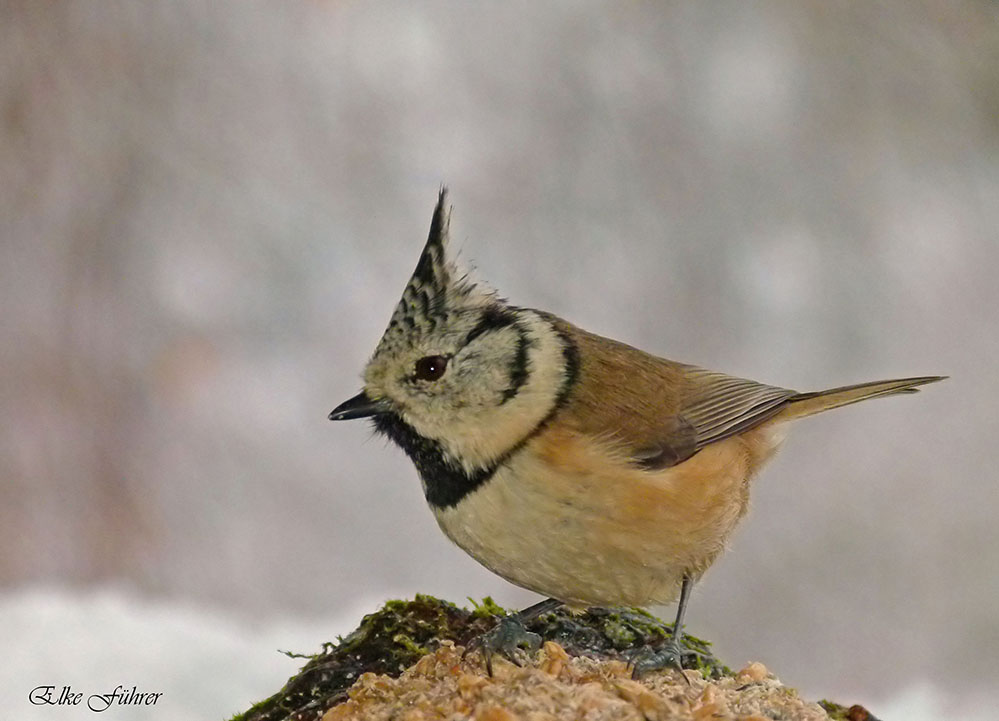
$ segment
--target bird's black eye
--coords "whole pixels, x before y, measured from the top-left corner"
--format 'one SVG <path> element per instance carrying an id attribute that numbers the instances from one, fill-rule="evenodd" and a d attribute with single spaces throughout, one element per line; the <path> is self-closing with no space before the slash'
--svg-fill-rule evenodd
<path id="1" fill-rule="evenodd" d="M 429 381 L 435 381 L 442 377 L 446 369 L 448 358 L 444 356 L 436 355 L 420 358 L 415 364 L 414 372 L 417 379 Z"/>

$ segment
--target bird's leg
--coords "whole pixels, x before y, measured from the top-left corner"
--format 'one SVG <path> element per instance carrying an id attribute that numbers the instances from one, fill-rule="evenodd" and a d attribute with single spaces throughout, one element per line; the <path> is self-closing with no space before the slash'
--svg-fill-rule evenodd
<path id="1" fill-rule="evenodd" d="M 479 648 L 485 661 L 488 674 L 492 676 L 492 656 L 497 653 L 520 666 L 519 656 L 524 649 L 535 650 L 541 646 L 541 637 L 537 634 L 527 631 L 524 625 L 540 616 L 555 610 L 564 604 L 560 601 L 550 598 L 501 619 L 494 628 L 471 640 L 466 648 L 465 655 Z"/>
<path id="2" fill-rule="evenodd" d="M 683 657 L 688 656 L 699 656 L 697 652 L 689 649 L 684 650 L 681 644 L 683 636 L 683 621 L 690 593 L 693 587 L 693 580 L 686 574 L 683 578 L 676 616 L 671 635 L 663 647 L 656 652 L 641 654 L 634 659 L 633 676 L 636 678 L 649 671 L 669 668 L 679 670 L 683 676 Z"/>

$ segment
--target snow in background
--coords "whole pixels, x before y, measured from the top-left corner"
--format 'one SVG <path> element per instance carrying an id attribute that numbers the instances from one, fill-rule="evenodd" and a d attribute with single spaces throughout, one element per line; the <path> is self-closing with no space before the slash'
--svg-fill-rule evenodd
<path id="1" fill-rule="evenodd" d="M 379 603 L 361 604 L 336 618 L 280 619 L 258 622 L 190 604 L 151 602 L 117 589 L 104 588 L 81 594 L 39 589 L 26 590 L 0 597 L 0 644 L 8 658 L 0 667 L 0 718 L 7 720 L 97 719 L 193 721 L 228 718 L 278 691 L 306 660 L 290 658 L 277 649 L 300 653 L 316 653 L 323 642 L 353 630 L 362 615 L 376 609 Z M 140 692 L 163 692 L 163 696 L 152 706 L 113 706 L 98 714 L 84 705 L 91 694 L 110 694 L 119 684 L 130 690 L 134 686 Z M 56 686 L 56 696 L 65 685 L 83 694 L 83 705 L 58 707 L 30 704 L 29 691 L 40 685 Z"/>

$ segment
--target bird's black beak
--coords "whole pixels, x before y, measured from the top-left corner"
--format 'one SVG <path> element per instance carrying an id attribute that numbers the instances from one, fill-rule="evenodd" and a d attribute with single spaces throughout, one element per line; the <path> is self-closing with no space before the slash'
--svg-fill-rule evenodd
<path id="1" fill-rule="evenodd" d="M 354 419 L 368 417 L 388 412 L 392 409 L 389 401 L 385 399 L 371 400 L 364 391 L 339 405 L 329 414 L 329 420 L 333 421 Z"/>

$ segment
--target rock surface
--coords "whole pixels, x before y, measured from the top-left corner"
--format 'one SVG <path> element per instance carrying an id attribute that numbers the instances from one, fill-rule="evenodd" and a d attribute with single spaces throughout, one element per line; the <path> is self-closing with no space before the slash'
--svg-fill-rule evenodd
<path id="1" fill-rule="evenodd" d="M 638 650 L 659 647 L 670 633 L 670 626 L 644 612 L 631 609 L 592 609 L 579 617 L 562 610 L 537 619 L 527 627 L 545 640 L 540 651 L 524 654 L 523 667 L 495 657 L 491 678 L 486 672 L 480 652 L 462 654 L 468 641 L 492 627 L 503 611 L 488 599 L 470 611 L 424 595 L 411 602 L 392 601 L 375 613 L 365 617 L 358 629 L 335 644 L 326 644 L 282 690 L 232 721 L 302 721 L 474 719 L 478 721 L 633 720 L 816 721 L 833 718 L 854 721 L 878 721 L 859 705 L 847 709 L 827 702 L 808 703 L 782 684 L 759 662 L 734 673 L 710 655 L 710 644 L 693 637 L 684 640 L 689 648 L 701 654 L 696 670 L 655 672 L 634 681 L 627 658 Z"/>

